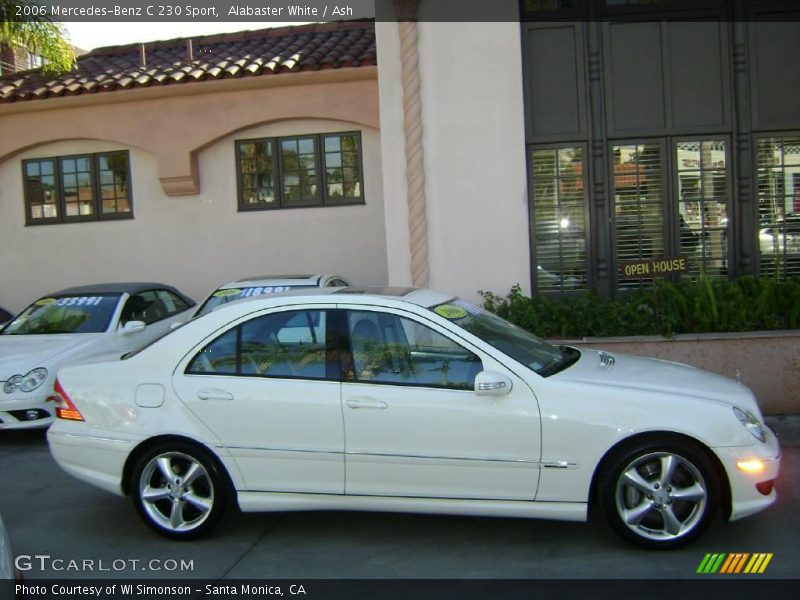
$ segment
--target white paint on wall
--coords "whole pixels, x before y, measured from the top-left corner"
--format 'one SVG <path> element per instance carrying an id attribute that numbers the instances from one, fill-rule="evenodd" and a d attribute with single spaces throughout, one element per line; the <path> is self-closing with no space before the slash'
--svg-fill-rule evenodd
<path id="1" fill-rule="evenodd" d="M 0 164 L 0 219 L 2 251 L 0 255 L 0 305 L 16 313 L 38 296 L 64 287 L 108 281 L 143 280 L 170 283 L 199 300 L 221 282 L 252 275 L 289 273 L 336 272 L 362 285 L 384 285 L 387 281 L 379 131 L 350 123 L 309 119 L 280 122 L 244 130 L 218 141 L 199 154 L 198 161 L 202 189 L 200 196 L 166 197 L 158 179 L 158 165 L 154 156 L 146 151 L 98 141 L 59 142 L 33 148 Z M 361 130 L 366 205 L 243 212 L 237 212 L 234 139 L 240 139 Z M 23 159 L 130 149 L 134 219 L 129 220 L 26 226 L 21 163 Z"/>
<path id="2" fill-rule="evenodd" d="M 519 282 L 527 294 L 530 290 L 529 226 L 520 31 L 518 23 L 442 22 L 419 22 L 419 43 L 431 286 L 479 302 L 478 289 L 503 293 Z M 410 278 L 402 123 L 402 100 L 398 30 L 396 22 L 377 24 L 382 147 L 384 156 L 383 174 L 386 203 L 387 255 L 390 284 L 407 284 Z"/>

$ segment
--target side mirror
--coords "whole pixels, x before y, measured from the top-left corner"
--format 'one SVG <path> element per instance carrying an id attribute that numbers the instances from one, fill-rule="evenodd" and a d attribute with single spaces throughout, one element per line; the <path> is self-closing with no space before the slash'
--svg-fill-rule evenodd
<path id="1" fill-rule="evenodd" d="M 129 335 L 137 333 L 145 330 L 146 324 L 142 321 L 128 321 L 123 325 L 119 331 L 120 335 Z"/>
<path id="2" fill-rule="evenodd" d="M 474 390 L 477 395 L 488 396 L 501 396 L 509 394 L 512 388 L 512 382 L 510 378 L 503 374 L 496 371 L 481 371 L 475 378 Z"/>

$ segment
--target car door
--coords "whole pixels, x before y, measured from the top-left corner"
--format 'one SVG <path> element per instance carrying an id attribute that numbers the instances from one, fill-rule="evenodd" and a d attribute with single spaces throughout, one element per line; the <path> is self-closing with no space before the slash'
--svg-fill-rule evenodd
<path id="1" fill-rule="evenodd" d="M 218 438 L 238 464 L 249 491 L 344 493 L 344 442 L 340 398 L 339 364 L 337 359 L 328 355 L 327 309 L 318 307 L 292 310 L 280 310 L 249 319 L 229 329 L 191 354 L 174 372 L 173 385 L 178 395 L 188 407 Z"/>
<path id="2" fill-rule="evenodd" d="M 343 366 L 342 397 L 346 444 L 346 494 L 454 498 L 533 500 L 538 485 L 540 452 L 540 420 L 537 402 L 529 387 L 489 354 L 469 345 L 432 321 L 413 314 L 366 308 L 346 311 L 346 329 L 350 342 L 350 361 Z M 502 372 L 513 381 L 510 393 L 503 396 L 480 396 L 473 391 L 476 374 L 486 369 Z"/>

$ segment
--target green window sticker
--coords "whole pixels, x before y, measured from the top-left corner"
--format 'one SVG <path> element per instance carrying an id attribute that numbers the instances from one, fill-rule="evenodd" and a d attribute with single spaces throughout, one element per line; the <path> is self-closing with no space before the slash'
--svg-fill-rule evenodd
<path id="1" fill-rule="evenodd" d="M 450 320 L 455 320 L 463 318 L 467 315 L 467 311 L 462 307 L 452 304 L 445 304 L 435 307 L 434 312 L 438 315 Z"/>
<path id="2" fill-rule="evenodd" d="M 58 301 L 54 298 L 43 298 L 37 301 L 36 300 L 35 306 L 45 306 L 53 304 L 57 302 Z"/>

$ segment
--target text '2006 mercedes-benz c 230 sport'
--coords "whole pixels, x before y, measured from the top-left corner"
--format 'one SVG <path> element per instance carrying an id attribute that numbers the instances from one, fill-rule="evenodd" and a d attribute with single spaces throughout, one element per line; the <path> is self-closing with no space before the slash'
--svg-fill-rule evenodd
<path id="1" fill-rule="evenodd" d="M 672 548 L 699 537 L 720 509 L 732 521 L 772 505 L 781 452 L 774 434 L 766 427 L 752 391 L 734 381 L 681 364 L 552 345 L 466 301 L 426 289 L 343 289 L 280 294 L 231 304 L 189 322 L 144 349 L 116 360 L 66 367 L 59 372 L 56 387 L 59 418 L 47 433 L 53 456 L 66 471 L 111 493 L 131 495 L 137 510 L 151 528 L 171 538 L 193 538 L 212 530 L 228 507 L 238 505 L 243 511 L 332 510 L 372 510 L 586 520 L 590 504 L 598 503 L 615 531 L 631 542 L 650 548 Z"/>

